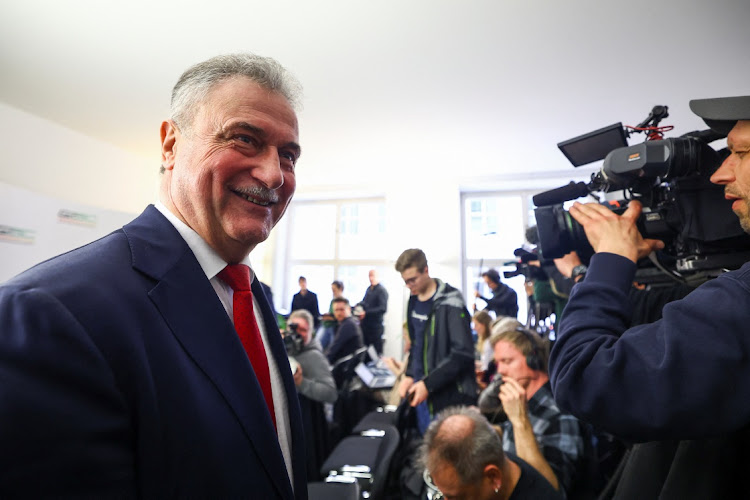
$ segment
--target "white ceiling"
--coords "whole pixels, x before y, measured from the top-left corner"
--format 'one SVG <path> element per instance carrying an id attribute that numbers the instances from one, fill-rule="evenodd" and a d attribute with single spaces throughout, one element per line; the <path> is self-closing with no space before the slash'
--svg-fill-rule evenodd
<path id="1" fill-rule="evenodd" d="M 298 186 L 425 181 L 435 175 L 448 176 L 467 186 L 483 187 L 504 177 L 572 170 L 555 143 L 618 121 L 633 125 L 643 120 L 655 104 L 668 104 L 671 116 L 662 123 L 676 126 L 671 136 L 706 127 L 688 109 L 688 100 L 695 98 L 750 94 L 750 2 L 746 0 L 631 0 L 464 0 L 282 0 L 271 2 L 224 0 L 137 0 L 114 2 L 107 0 L 4 0 L 0 6 L 0 101 L 158 162 L 158 126 L 167 115 L 170 89 L 187 66 L 222 52 L 249 51 L 274 57 L 296 74 L 305 88 L 304 108 L 300 114 L 303 155 L 298 172 Z"/>

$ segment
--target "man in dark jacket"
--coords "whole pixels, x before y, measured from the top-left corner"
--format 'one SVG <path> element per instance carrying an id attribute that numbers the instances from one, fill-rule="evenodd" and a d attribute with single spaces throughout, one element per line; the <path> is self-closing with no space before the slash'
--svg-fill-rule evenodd
<path id="1" fill-rule="evenodd" d="M 353 353 L 363 345 L 362 334 L 358 320 L 351 315 L 351 308 L 348 299 L 341 297 L 333 298 L 333 310 L 334 316 L 338 322 L 338 326 L 331 343 L 325 352 L 329 362 L 333 365 L 340 359 Z"/>
<path id="2" fill-rule="evenodd" d="M 441 281 L 430 277 L 425 254 L 421 249 L 408 249 L 401 254 L 395 265 L 411 294 L 408 304 L 407 317 L 409 336 L 412 340 L 409 359 L 404 378 L 399 386 L 400 397 L 410 397 L 412 407 L 416 407 L 419 430 L 424 432 L 433 416 L 448 406 L 475 404 L 477 399 L 477 387 L 474 370 L 474 349 L 470 326 L 471 319 L 460 291 Z"/>
<path id="3" fill-rule="evenodd" d="M 319 325 L 320 321 L 320 313 L 317 295 L 307 288 L 307 281 L 304 276 L 300 276 L 298 282 L 301 290 L 293 296 L 291 307 L 291 311 L 302 309 L 307 310 L 313 317 L 316 329 Z"/>
<path id="4" fill-rule="evenodd" d="M 502 282 L 498 271 L 494 269 L 490 269 L 482 274 L 483 279 L 492 292 L 492 298 L 484 298 L 477 290 L 474 295 L 487 303 L 484 311 L 491 311 L 495 313 L 496 317 L 502 316 L 517 317 L 518 312 L 517 293 L 510 287 Z"/>
<path id="5" fill-rule="evenodd" d="M 383 317 L 387 309 L 388 293 L 382 284 L 379 283 L 376 270 L 369 270 L 369 280 L 371 284 L 368 288 L 362 300 L 357 306 L 361 306 L 361 311 L 358 315 L 363 333 L 365 345 L 372 345 L 380 355 L 383 351 L 383 342 L 382 337 L 384 332 Z"/>

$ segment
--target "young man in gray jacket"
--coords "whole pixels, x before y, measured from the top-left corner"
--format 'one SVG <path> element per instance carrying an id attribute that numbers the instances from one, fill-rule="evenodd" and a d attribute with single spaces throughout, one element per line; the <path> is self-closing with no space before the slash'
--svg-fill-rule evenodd
<path id="1" fill-rule="evenodd" d="M 401 254 L 395 266 L 411 293 L 407 310 L 407 320 L 409 335 L 412 342 L 405 376 L 399 387 L 399 396 L 410 398 L 411 405 L 416 408 L 418 427 L 423 434 L 435 414 L 449 406 L 476 404 L 477 388 L 474 370 L 474 348 L 470 326 L 471 317 L 459 290 L 438 279 L 430 277 L 426 256 L 421 249 L 408 249 Z"/>

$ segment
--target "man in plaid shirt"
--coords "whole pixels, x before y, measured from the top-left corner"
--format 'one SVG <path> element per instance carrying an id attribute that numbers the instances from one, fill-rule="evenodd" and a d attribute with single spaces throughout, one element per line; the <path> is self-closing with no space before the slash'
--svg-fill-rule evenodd
<path id="1" fill-rule="evenodd" d="M 498 368 L 497 376 L 503 378 L 498 395 L 497 384 L 492 384 L 486 389 L 495 393 L 491 395 L 483 394 L 484 397 L 499 397 L 508 420 L 502 423 L 504 450 L 522 458 L 540 472 L 555 488 L 564 493 L 569 493 L 579 475 L 585 474 L 585 454 L 590 448 L 585 446 L 583 426 L 573 415 L 562 413 L 553 399 L 547 371 L 548 350 L 540 336 L 520 327 L 513 330 L 496 332 L 490 340 L 494 349 L 494 355 Z"/>

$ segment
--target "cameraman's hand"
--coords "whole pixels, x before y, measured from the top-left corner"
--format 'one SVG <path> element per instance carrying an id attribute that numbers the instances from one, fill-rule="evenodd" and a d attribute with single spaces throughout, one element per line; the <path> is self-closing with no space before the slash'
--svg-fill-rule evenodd
<path id="1" fill-rule="evenodd" d="M 652 250 L 664 248 L 663 241 L 643 238 L 636 227 L 636 222 L 641 212 L 642 207 L 640 202 L 633 200 L 629 204 L 625 212 L 620 216 L 616 214 L 606 207 L 596 203 L 583 204 L 576 202 L 570 209 L 571 216 L 582 225 L 589 241 L 596 252 L 608 252 L 623 256 L 634 262 L 650 254 Z"/>
<path id="2" fill-rule="evenodd" d="M 561 274 L 567 278 L 571 278 L 572 271 L 575 267 L 582 264 L 582 263 L 576 251 L 573 251 L 553 261 L 557 269 Z"/>
<path id="3" fill-rule="evenodd" d="M 298 365 L 297 369 L 293 375 L 295 384 L 298 388 L 300 386 L 303 379 L 302 370 L 302 369 L 301 365 Z"/>

